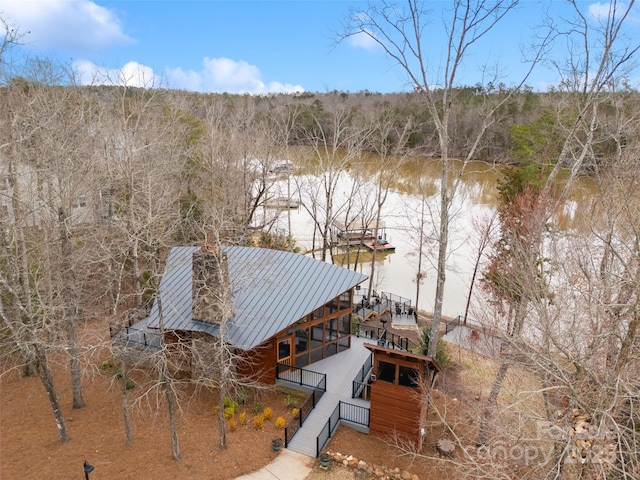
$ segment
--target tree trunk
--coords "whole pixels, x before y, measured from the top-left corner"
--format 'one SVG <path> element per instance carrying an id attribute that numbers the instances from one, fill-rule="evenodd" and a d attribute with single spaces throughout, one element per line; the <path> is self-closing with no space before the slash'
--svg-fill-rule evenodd
<path id="1" fill-rule="evenodd" d="M 168 411 L 170 422 L 170 430 L 172 450 L 172 455 L 175 460 L 180 460 L 180 455 L 179 442 L 177 430 L 176 414 L 177 402 L 171 378 L 168 372 L 168 357 L 169 354 L 165 340 L 164 320 L 161 297 L 158 293 L 157 299 L 159 322 L 159 331 L 161 348 L 159 361 L 161 362 L 159 374 L 159 383 L 164 389 L 168 407 Z"/>
<path id="2" fill-rule="evenodd" d="M 432 324 L 427 355 L 433 358 L 436 356 L 442 312 L 445 282 L 446 278 L 446 262 L 448 246 L 449 220 L 449 207 L 448 182 L 448 159 L 444 155 L 442 159 L 441 190 L 441 201 L 440 224 L 438 244 L 437 280 Z"/>
<path id="3" fill-rule="evenodd" d="M 69 229 L 66 224 L 68 217 L 63 208 L 59 208 L 58 218 L 60 234 L 62 265 L 62 273 L 65 322 L 68 346 L 68 352 L 70 356 L 70 366 L 73 401 L 73 409 L 80 408 L 86 406 L 82 393 L 82 373 L 79 355 L 76 324 L 77 310 L 75 303 L 75 296 L 73 291 L 74 277 L 72 262 L 72 244 Z"/>
<path id="4" fill-rule="evenodd" d="M 124 362 L 122 362 L 120 377 L 121 389 L 121 393 L 123 416 L 124 428 L 125 430 L 126 444 L 129 445 L 132 443 L 132 438 L 130 422 L 129 416 L 128 401 L 127 377 Z"/>
<path id="5" fill-rule="evenodd" d="M 164 383 L 165 390 L 168 407 L 168 411 L 170 420 L 172 455 L 175 460 L 180 460 L 180 451 L 177 431 L 176 412 L 176 401 L 175 394 L 170 383 Z M 171 382 L 165 376 L 165 382 Z"/>
<path id="6" fill-rule="evenodd" d="M 423 254 L 424 230 L 425 223 L 424 219 L 425 207 L 426 199 L 425 201 L 424 191 L 422 191 L 421 204 L 421 209 L 419 226 L 420 228 L 418 244 L 418 259 L 416 277 L 416 301 L 415 305 L 416 319 L 419 307 L 420 289 L 421 284 L 423 276 L 422 272 Z"/>
<path id="7" fill-rule="evenodd" d="M 219 407 L 218 416 L 219 442 L 219 448 L 224 451 L 227 447 L 226 432 L 226 422 L 224 409 L 226 390 L 221 383 L 219 390 L 219 396 L 218 403 Z"/>
<path id="8" fill-rule="evenodd" d="M 36 347 L 37 367 L 38 374 L 47 393 L 49 401 L 53 411 L 58 431 L 60 441 L 64 443 L 70 440 L 66 430 L 66 427 L 64 419 L 57 397 L 52 375 L 48 366 L 48 361 L 45 354 L 41 352 L 39 347 Z"/>
<path id="9" fill-rule="evenodd" d="M 486 404 L 484 408 L 478 433 L 477 445 L 482 446 L 486 445 L 488 441 L 490 424 L 493 414 L 497 406 L 497 399 L 510 364 L 508 361 L 503 361 L 500 366 L 496 376 Z"/>

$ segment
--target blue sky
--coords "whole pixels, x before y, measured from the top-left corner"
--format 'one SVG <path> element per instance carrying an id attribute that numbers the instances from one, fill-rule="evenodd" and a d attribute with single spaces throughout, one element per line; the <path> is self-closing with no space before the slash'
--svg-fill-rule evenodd
<path id="1" fill-rule="evenodd" d="M 361 1 L 301 0 L 224 1 L 220 0 L 165 1 L 151 0 L 108 1 L 94 0 L 2 0 L 0 10 L 4 19 L 24 32 L 28 31 L 23 49 L 35 54 L 51 57 L 75 66 L 83 83 L 127 83 L 139 86 L 163 86 L 197 91 L 264 94 L 274 92 L 310 91 L 319 92 L 334 90 L 355 92 L 363 90 L 386 93 L 411 90 L 406 77 L 380 49 L 362 39 L 355 38 L 336 44 L 337 32 L 341 31 L 350 7 L 363 8 L 367 4 Z M 473 85 L 487 79 L 481 75 L 481 66 L 500 64 L 506 85 L 515 83 L 526 70 L 521 60 L 521 47 L 527 44 L 547 5 L 558 19 L 567 5 L 563 0 L 546 1 L 524 0 L 508 20 L 473 50 L 460 77 L 462 84 Z M 428 42 L 433 67 L 438 69 L 444 39 L 437 9 L 450 7 L 451 1 L 435 1 L 433 33 Z M 538 91 L 557 81 L 556 73 L 542 68 L 526 83 Z M 585 13 L 592 14 L 606 4 L 577 1 Z M 638 38 L 640 13 L 630 20 L 629 31 Z"/>

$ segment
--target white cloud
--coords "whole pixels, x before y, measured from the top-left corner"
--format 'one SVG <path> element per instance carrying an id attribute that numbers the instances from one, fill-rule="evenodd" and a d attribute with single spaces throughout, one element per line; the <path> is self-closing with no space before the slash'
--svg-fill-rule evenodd
<path id="1" fill-rule="evenodd" d="M 606 20 L 610 10 L 610 3 L 593 3 L 588 6 L 588 12 L 591 17 L 597 20 Z"/>
<path id="2" fill-rule="evenodd" d="M 113 45 L 120 45 L 134 43 L 132 39 L 124 33 L 121 22 L 114 12 L 89 0 L 48 0 L 44 1 L 24 0 L 3 0 L 2 5 L 3 16 L 11 25 L 15 25 L 21 32 L 30 32 L 24 40 L 31 46 L 45 50 L 63 48 L 79 52 L 97 52 Z"/>
<path id="3" fill-rule="evenodd" d="M 590 16 L 597 21 L 604 22 L 606 21 L 613 6 L 610 2 L 603 2 L 605 3 L 596 2 L 588 6 L 588 12 Z M 625 21 L 626 25 L 636 25 L 640 23 L 640 9 L 636 7 L 631 9 Z M 616 15 L 620 18 L 621 13 L 629 7 L 629 3 L 618 3 L 616 6 Z"/>
<path id="4" fill-rule="evenodd" d="M 360 48 L 372 52 L 377 50 L 381 48 L 380 46 L 374 38 L 372 33 L 367 31 L 368 32 L 359 32 L 355 34 L 348 37 L 349 44 L 355 48 Z"/>
<path id="5" fill-rule="evenodd" d="M 165 73 L 167 83 L 173 88 L 204 92 L 248 93 L 253 94 L 283 93 L 301 92 L 305 90 L 301 85 L 285 84 L 275 81 L 266 84 L 262 81 L 260 69 L 244 61 L 235 61 L 224 57 L 214 58 L 205 57 L 203 61 L 203 68 L 199 71 L 190 70 L 186 71 L 181 68 L 166 68 Z"/>
<path id="6" fill-rule="evenodd" d="M 78 83 L 82 85 L 115 85 L 146 88 L 160 87 L 160 80 L 151 68 L 133 61 L 126 64 L 121 68 L 117 69 L 111 69 L 100 67 L 89 61 L 78 61 L 73 64 L 75 73 L 76 71 Z"/>
<path id="7" fill-rule="evenodd" d="M 73 64 L 78 83 L 82 85 L 123 85 L 146 88 L 156 88 L 162 86 L 178 89 L 202 92 L 223 92 L 241 94 L 260 94 L 304 92 L 303 86 L 273 81 L 266 84 L 261 80 L 261 74 L 258 68 L 243 61 L 238 62 L 225 58 L 210 58 L 206 57 L 203 61 L 203 67 L 202 71 L 186 70 L 179 68 L 166 68 L 162 80 L 151 67 L 132 61 L 119 68 L 112 69 L 99 66 L 89 61 L 78 61 Z"/>

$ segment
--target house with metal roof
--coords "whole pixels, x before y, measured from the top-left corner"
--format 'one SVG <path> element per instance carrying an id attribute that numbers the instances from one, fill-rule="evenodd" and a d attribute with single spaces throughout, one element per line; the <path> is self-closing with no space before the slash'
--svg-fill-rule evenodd
<path id="1" fill-rule="evenodd" d="M 277 363 L 301 368 L 349 348 L 351 340 L 351 315 L 353 304 L 353 288 L 368 278 L 363 274 L 295 253 L 254 247 L 226 246 L 219 249 L 208 247 L 180 246 L 171 248 L 155 302 L 148 317 L 143 322 L 149 331 L 162 329 L 186 338 L 200 333 L 218 337 L 223 327 L 225 342 L 252 359 L 247 372 L 258 376 L 262 382 L 275 383 Z M 228 310 L 216 309 L 223 295 L 228 295 Z"/>

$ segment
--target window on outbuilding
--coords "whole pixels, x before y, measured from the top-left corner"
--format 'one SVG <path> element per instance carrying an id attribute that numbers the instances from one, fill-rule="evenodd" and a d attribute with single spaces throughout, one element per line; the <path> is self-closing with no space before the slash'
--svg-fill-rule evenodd
<path id="1" fill-rule="evenodd" d="M 417 386 L 418 370 L 407 366 L 399 365 L 398 378 L 398 385 L 414 388 L 418 387 Z"/>
<path id="2" fill-rule="evenodd" d="M 383 381 L 389 382 L 391 383 L 395 383 L 396 371 L 396 365 L 392 363 L 379 360 L 377 367 L 377 379 Z"/>

